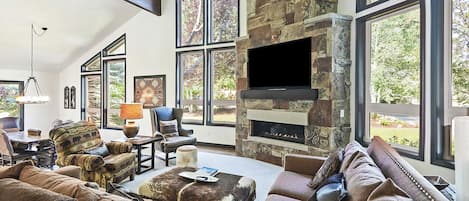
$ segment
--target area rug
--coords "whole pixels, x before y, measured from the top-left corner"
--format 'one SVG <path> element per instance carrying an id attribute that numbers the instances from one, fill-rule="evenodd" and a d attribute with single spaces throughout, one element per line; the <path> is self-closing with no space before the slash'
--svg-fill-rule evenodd
<path id="1" fill-rule="evenodd" d="M 240 175 L 254 179 L 256 183 L 256 200 L 262 201 L 266 199 L 268 191 L 279 173 L 282 171 L 282 167 L 251 159 L 242 157 L 225 155 L 205 152 L 198 152 L 198 163 L 199 167 L 203 167 L 203 166 L 215 168 L 222 172 L 236 175 Z M 154 177 L 174 168 L 174 160 L 171 160 L 170 167 L 166 167 L 161 169 L 156 169 L 136 176 L 134 181 L 126 182 L 122 185 L 134 192 L 138 192 L 139 186 L 145 182 L 150 180 Z"/>

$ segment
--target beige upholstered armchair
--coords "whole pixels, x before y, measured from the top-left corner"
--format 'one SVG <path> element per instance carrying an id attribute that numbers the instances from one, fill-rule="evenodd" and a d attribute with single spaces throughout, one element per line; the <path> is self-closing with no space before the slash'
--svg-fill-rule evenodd
<path id="1" fill-rule="evenodd" d="M 81 171 L 80 176 L 81 180 L 97 182 L 101 187 L 105 188 L 108 182 L 118 183 L 129 177 L 132 181 L 135 175 L 136 155 L 131 153 L 132 145 L 126 142 L 116 142 L 104 143 L 101 138 L 99 131 L 93 123 L 81 121 L 83 122 L 71 123 L 57 127 L 50 131 L 50 138 L 54 141 L 57 152 L 57 157 L 56 164 L 61 167 L 71 165 L 81 166 Z"/>

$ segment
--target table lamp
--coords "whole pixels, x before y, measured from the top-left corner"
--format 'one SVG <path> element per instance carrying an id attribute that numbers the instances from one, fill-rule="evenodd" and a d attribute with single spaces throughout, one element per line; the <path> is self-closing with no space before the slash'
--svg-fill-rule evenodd
<path id="1" fill-rule="evenodd" d="M 127 120 L 127 122 L 123 130 L 124 134 L 129 138 L 133 138 L 137 135 L 139 130 L 139 126 L 135 123 L 135 120 L 144 118 L 143 117 L 143 105 L 140 103 L 125 103 L 121 104 L 120 114 L 120 118 L 126 120 Z"/>

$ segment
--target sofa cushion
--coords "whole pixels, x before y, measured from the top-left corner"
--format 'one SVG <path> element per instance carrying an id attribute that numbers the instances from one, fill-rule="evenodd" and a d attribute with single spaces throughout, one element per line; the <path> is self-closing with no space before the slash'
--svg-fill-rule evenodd
<path id="1" fill-rule="evenodd" d="M 272 186 L 269 194 L 276 194 L 304 201 L 309 199 L 309 198 L 313 197 L 315 191 L 307 185 L 311 179 L 311 176 L 299 174 L 293 172 L 285 171 L 280 173 L 276 180 Z"/>
<path id="2" fill-rule="evenodd" d="M 368 199 L 368 200 L 377 201 L 410 201 L 413 199 L 410 199 L 408 195 L 395 184 L 392 180 L 388 178 L 375 189 L 370 195 Z"/>
<path id="3" fill-rule="evenodd" d="M 110 173 L 117 172 L 130 166 L 134 164 L 134 162 L 135 158 L 136 158 L 134 153 L 122 153 L 124 154 L 114 155 L 110 155 L 104 158 L 104 168 L 105 168 L 107 172 L 112 172 Z"/>
<path id="4" fill-rule="evenodd" d="M 345 176 L 346 184 L 346 188 L 349 193 L 350 200 L 355 201 L 359 201 L 366 200 L 372 191 L 376 189 L 385 179 L 384 175 L 371 158 L 366 152 L 358 151 L 356 155 L 348 167 L 343 172 Z"/>
<path id="5" fill-rule="evenodd" d="M 20 175 L 19 180 L 26 183 L 68 196 L 73 198 L 77 198 L 78 201 L 94 201 L 98 200 L 98 197 L 88 191 L 88 189 L 84 186 L 85 182 L 68 176 L 58 174 L 53 172 L 40 170 L 39 168 L 33 166 L 29 166 L 24 168 Z"/>
<path id="6" fill-rule="evenodd" d="M 340 168 L 343 157 L 343 149 L 338 149 L 335 151 L 333 151 L 315 174 L 315 175 L 308 185 L 310 187 L 313 189 L 317 189 L 325 180 L 333 175 L 338 173 Z"/>
<path id="7" fill-rule="evenodd" d="M 160 126 L 160 132 L 165 136 L 172 137 L 170 136 L 175 136 L 179 135 L 178 127 L 178 123 L 177 120 L 172 120 L 170 121 L 161 121 L 159 122 Z"/>
<path id="8" fill-rule="evenodd" d="M 10 178 L 0 179 L 0 196 L 1 200 L 29 201 L 76 201 L 74 198 L 51 191 L 14 179 Z"/>
<path id="9" fill-rule="evenodd" d="M 27 166 L 34 166 L 34 164 L 33 162 L 28 160 L 29 161 L 23 161 L 13 166 L 0 169 L 0 179 L 5 178 L 11 178 L 18 179 L 23 168 Z"/>
<path id="10" fill-rule="evenodd" d="M 430 183 L 417 171 L 407 162 L 390 146 L 379 137 L 375 136 L 372 141 L 372 142 L 368 148 L 368 152 L 373 159 L 375 159 L 376 164 L 380 167 L 385 176 L 392 179 L 394 183 L 400 187 L 414 200 L 424 201 L 429 200 L 434 200 L 443 201 L 448 200 L 445 196 Z"/>
<path id="11" fill-rule="evenodd" d="M 271 194 L 267 197 L 266 201 L 301 201 L 293 198 L 291 198 L 280 195 L 275 194 Z"/>

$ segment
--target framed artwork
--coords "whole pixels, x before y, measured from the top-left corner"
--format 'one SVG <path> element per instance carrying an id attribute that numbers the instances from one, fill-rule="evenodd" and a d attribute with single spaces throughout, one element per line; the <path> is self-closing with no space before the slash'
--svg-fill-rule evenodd
<path id="1" fill-rule="evenodd" d="M 64 88 L 64 109 L 69 109 L 70 107 L 70 90 L 68 86 Z"/>
<path id="2" fill-rule="evenodd" d="M 74 86 L 73 85 L 70 89 L 70 109 L 76 109 L 76 87 Z"/>
<path id="3" fill-rule="evenodd" d="M 158 107 L 166 105 L 166 94 L 165 90 L 166 86 L 165 81 L 165 75 L 153 75 L 149 76 L 134 76 L 134 103 L 143 103 L 143 108 L 151 108 Z"/>

